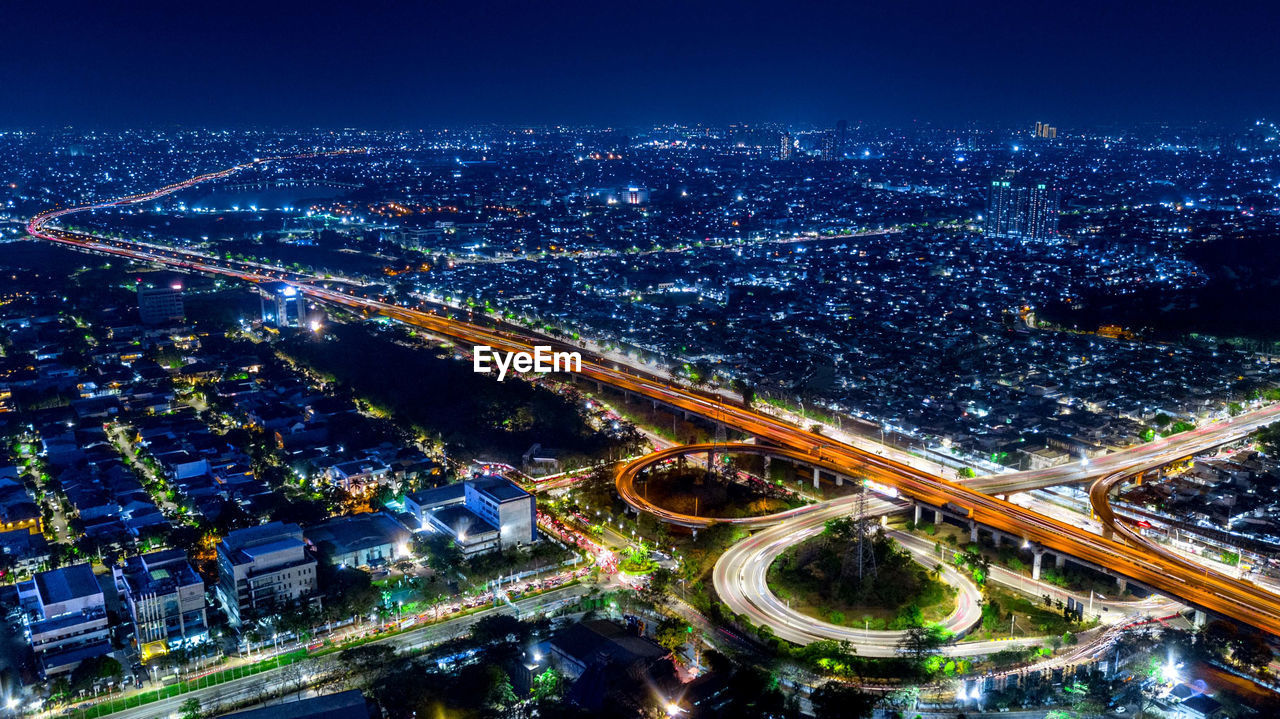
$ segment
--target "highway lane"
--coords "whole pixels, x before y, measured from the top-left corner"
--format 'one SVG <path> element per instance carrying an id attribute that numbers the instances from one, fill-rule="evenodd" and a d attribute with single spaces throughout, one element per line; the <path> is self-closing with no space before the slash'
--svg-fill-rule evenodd
<path id="1" fill-rule="evenodd" d="M 713 584 L 719 597 L 734 613 L 747 616 L 754 624 L 767 626 L 779 637 L 801 645 L 821 640 L 850 641 L 862 656 L 893 657 L 905 632 L 851 628 L 833 624 L 801 613 L 776 596 L 767 584 L 768 567 L 787 549 L 820 534 L 827 520 L 855 515 L 858 498 L 850 497 L 823 504 L 819 510 L 775 524 L 733 545 L 717 562 L 713 571 Z M 929 568 L 942 564 L 942 579 L 958 590 L 956 610 L 940 623 L 950 632 L 961 637 L 981 620 L 981 591 L 951 563 L 936 555 L 931 541 L 908 533 L 893 531 L 888 534 L 912 554 L 916 561 Z M 1090 602 L 1088 598 L 1038 582 L 1006 569 L 993 567 L 988 581 L 1035 594 L 1049 594 L 1059 599 L 1070 597 L 1094 607 L 1095 614 L 1108 613 L 1108 620 L 1126 620 L 1135 616 L 1164 616 L 1178 612 L 1178 605 L 1160 598 L 1129 602 Z M 951 656 L 976 656 L 1014 646 L 1043 644 L 1044 637 L 1024 636 L 1019 638 L 957 643 L 943 649 Z M 877 516 L 903 510 L 903 503 L 876 498 L 867 501 L 867 516 Z"/>
<path id="2" fill-rule="evenodd" d="M 1198 454 L 1242 438 L 1261 428 L 1280 420 L 1280 404 L 1273 404 L 1230 418 L 1212 422 L 1202 427 L 1144 443 L 1100 457 L 1044 469 L 981 477 L 965 482 L 965 486 L 990 494 L 998 495 L 1044 488 L 1065 484 L 1092 481 L 1100 476 L 1119 471 L 1165 464 Z"/>
<path id="3" fill-rule="evenodd" d="M 833 624 L 801 613 L 776 596 L 767 585 L 767 571 L 777 557 L 788 548 L 820 534 L 828 520 L 856 514 L 857 497 L 849 497 L 823 505 L 821 509 L 768 528 L 734 545 L 717 562 L 713 571 L 713 582 L 718 595 L 735 613 L 748 616 L 754 624 L 767 626 L 780 638 L 799 644 L 806 644 L 823 639 L 846 640 L 854 644 L 862 656 L 888 657 L 897 655 L 897 645 L 906 633 L 901 631 L 857 629 Z M 962 635 L 981 620 L 981 592 L 975 584 L 952 566 L 943 563 L 941 579 L 957 589 L 957 607 L 940 624 L 953 634 Z M 903 544 L 916 561 L 931 569 L 942 562 L 933 554 L 931 545 L 915 542 L 897 532 L 891 532 L 892 537 Z M 868 517 L 902 509 L 901 503 L 891 503 L 881 499 L 867 501 Z"/>
<path id="4" fill-rule="evenodd" d="M 1214 580 L 1211 587 L 1202 586 L 1199 574 L 1142 549 L 1095 537 L 1075 526 L 1052 519 L 888 457 L 883 457 L 791 425 L 782 420 L 725 402 L 722 398 L 673 386 L 655 378 L 620 369 L 617 365 L 584 356 L 581 375 L 704 417 L 837 466 L 848 476 L 860 473 L 934 506 L 949 505 L 978 522 L 1131 577 L 1161 591 L 1280 635 L 1280 600 L 1274 595 L 1259 597 L 1245 583 Z M 467 343 L 489 345 L 503 351 L 530 351 L 535 344 L 552 344 L 550 340 L 516 335 L 336 291 L 290 276 L 289 280 L 310 297 L 382 315 Z M 94 252 L 101 252 L 198 271 L 221 274 L 256 282 L 287 278 L 283 271 L 272 274 L 245 265 L 171 251 L 160 254 L 151 249 L 120 242 L 110 243 L 45 228 L 50 220 L 78 211 L 120 202 L 48 212 L 29 221 L 27 230 L 32 236 Z M 187 186 L 220 175 L 215 173 L 169 187 Z M 169 189 L 134 197 L 152 198 Z"/>
<path id="5" fill-rule="evenodd" d="M 1044 516 L 902 464 L 840 443 L 713 397 L 675 387 L 584 359 L 583 375 L 689 411 L 789 447 L 796 447 L 810 462 L 850 476 L 861 473 L 935 506 L 952 504 L 977 521 L 1124 574 L 1174 596 L 1178 596 L 1275 633 L 1280 633 L 1280 604 L 1272 597 L 1259 603 L 1256 596 L 1242 602 L 1240 588 L 1224 584 L 1207 592 L 1190 585 L 1199 579 L 1182 568 L 1134 552 L 1119 543 L 1094 537 L 1074 526 Z M 301 290 L 317 298 L 380 314 L 456 339 L 509 351 L 530 351 L 538 339 L 515 338 L 511 334 L 310 285 L 300 285 Z M 57 235 L 55 241 L 116 253 L 146 261 L 173 262 L 165 257 Z M 229 273 L 258 281 L 268 280 L 249 271 L 228 270 L 205 261 L 181 263 L 200 271 Z"/>
<path id="6" fill-rule="evenodd" d="M 1178 566 L 1187 573 L 1199 575 L 1203 584 L 1212 591 L 1214 587 L 1225 585 L 1244 586 L 1255 600 L 1261 602 L 1276 595 L 1264 587 L 1213 569 L 1160 544 L 1144 536 L 1139 529 L 1119 520 L 1110 504 L 1110 497 L 1113 490 L 1134 477 L 1130 472 L 1117 472 L 1097 480 L 1089 487 L 1090 503 L 1094 514 L 1103 527 L 1120 536 L 1128 544 L 1154 556 L 1158 556 L 1170 564 Z"/>
<path id="7" fill-rule="evenodd" d="M 220 704 L 228 706 L 242 702 L 276 694 L 286 689 L 292 692 L 297 671 L 287 666 L 278 669 L 272 668 L 254 675 L 199 689 L 138 707 L 117 711 L 106 716 L 122 719 L 156 719 L 167 718 L 177 714 L 182 703 L 192 698 L 200 699 L 204 711 L 208 712 Z M 414 650 L 436 645 L 467 634 L 475 623 L 485 617 L 497 614 L 512 614 L 512 608 L 504 604 L 486 609 L 460 618 L 429 625 L 387 638 L 376 640 L 370 643 L 392 646 L 401 651 Z M 566 603 L 575 601 L 589 591 L 590 587 L 584 583 L 549 591 L 544 594 L 514 602 L 522 616 L 550 611 Z M 296 667 L 314 679 L 324 662 L 333 660 L 331 656 L 304 659 Z"/>
<path id="8" fill-rule="evenodd" d="M 661 449 L 621 465 L 615 480 L 615 486 L 622 500 L 638 511 L 649 513 L 668 523 L 693 528 L 703 528 L 719 523 L 754 528 L 770 526 L 789 518 L 800 516 L 819 508 L 821 503 L 802 506 L 767 515 L 725 518 L 710 516 L 691 516 L 667 510 L 647 500 L 635 487 L 635 481 L 641 473 L 665 462 L 686 455 L 697 455 L 712 452 L 719 454 L 754 454 L 783 457 L 798 461 L 810 461 L 807 455 L 773 447 L 742 443 L 678 445 Z"/>

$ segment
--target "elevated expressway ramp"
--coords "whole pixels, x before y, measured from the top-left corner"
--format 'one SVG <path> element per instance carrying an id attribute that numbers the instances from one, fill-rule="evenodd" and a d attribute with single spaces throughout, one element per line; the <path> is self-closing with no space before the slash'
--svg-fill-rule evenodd
<path id="1" fill-rule="evenodd" d="M 684 410 L 799 453 L 847 476 L 864 476 L 894 488 L 909 498 L 939 507 L 949 506 L 977 522 L 1137 580 L 1160 592 L 1275 634 L 1280 634 L 1280 598 L 1260 591 L 1245 581 L 1210 576 L 1202 570 L 1188 568 L 1142 546 L 1129 546 L 981 492 L 979 487 L 952 482 L 893 458 L 880 456 L 706 394 L 678 387 L 584 353 L 582 376 Z M 79 249 L 189 270 L 235 277 L 251 282 L 288 281 L 313 299 L 383 315 L 463 343 L 488 345 L 502 351 L 531 351 L 534 346 L 552 343 L 543 338 L 492 329 L 327 288 L 296 273 L 202 255 L 123 241 L 108 241 L 47 227 L 52 220 L 85 210 L 152 199 L 206 180 L 219 178 L 263 160 L 219 173 L 212 173 L 156 191 L 113 202 L 57 210 L 34 217 L 27 225 L 30 236 Z"/>

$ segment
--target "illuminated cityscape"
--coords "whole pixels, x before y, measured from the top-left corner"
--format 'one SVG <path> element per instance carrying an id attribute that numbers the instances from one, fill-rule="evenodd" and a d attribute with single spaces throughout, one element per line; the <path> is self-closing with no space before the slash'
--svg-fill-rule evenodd
<path id="1" fill-rule="evenodd" d="M 1280 133 L 1274 83 L 1280 59 L 1255 33 L 1278 19 L 1273 8 L 1042 7 L 1007 13 L 924 2 L 886 8 L 772 4 L 615 6 L 492 3 L 349 7 L 285 4 L 219 8 L 23 7 L 2 70 L 12 102 L 0 118 L 0 714 L 43 719 L 701 717 L 732 718 L 1141 717 L 1207 718 L 1280 716 L 1280 322 L 1269 308 L 1279 301 Z"/>

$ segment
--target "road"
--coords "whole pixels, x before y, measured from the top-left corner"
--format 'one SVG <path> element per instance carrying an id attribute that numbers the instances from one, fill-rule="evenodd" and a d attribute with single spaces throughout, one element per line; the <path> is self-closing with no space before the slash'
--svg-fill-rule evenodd
<path id="1" fill-rule="evenodd" d="M 324 657 L 318 657 L 277 669 L 270 669 L 254 675 L 199 689 L 173 697 L 130 709 L 118 711 L 108 715 L 118 719 L 159 719 L 176 715 L 182 703 L 193 698 L 200 700 L 203 710 L 207 713 L 218 705 L 228 706 L 273 695 L 285 690 L 292 692 L 298 676 L 315 678 L 312 674 L 317 671 Z M 496 614 L 509 614 L 512 610 L 506 605 L 500 605 L 456 619 L 430 625 L 370 643 L 389 645 L 401 650 L 412 650 L 435 645 L 466 634 L 472 625 L 484 617 Z M 584 583 L 553 590 L 538 596 L 517 601 L 513 604 L 524 615 L 541 613 L 577 599 L 588 592 L 590 587 Z"/>
<path id="2" fill-rule="evenodd" d="M 817 510 L 775 525 L 735 544 L 721 556 L 713 570 L 713 581 L 717 594 L 735 613 L 748 616 L 754 624 L 768 626 L 778 637 L 797 644 L 805 644 L 824 639 L 847 640 L 855 645 L 859 655 L 879 657 L 895 656 L 904 632 L 856 629 L 829 623 L 803 614 L 776 596 L 767 585 L 768 567 L 786 549 L 821 533 L 827 521 L 856 514 L 859 498 L 855 496 L 826 503 Z M 943 564 L 942 580 L 957 589 L 957 608 L 940 624 L 954 634 L 964 634 L 981 619 L 981 592 L 975 584 L 949 564 Z M 909 535 L 893 532 L 894 538 L 902 543 L 917 561 L 931 568 L 941 562 L 933 554 L 932 545 L 906 539 Z M 868 499 L 865 508 L 869 517 L 901 509 L 903 505 L 879 499 Z"/>
<path id="3" fill-rule="evenodd" d="M 766 625 L 779 637 L 800 645 L 822 640 L 848 640 L 861 656 L 886 657 L 895 656 L 904 631 L 869 631 L 832 624 L 796 611 L 772 592 L 767 583 L 768 567 L 788 548 L 819 534 L 828 520 L 856 514 L 857 497 L 849 497 L 822 504 L 817 510 L 777 523 L 735 544 L 722 555 L 713 569 L 713 582 L 718 596 L 737 614 L 745 615 L 758 625 Z M 940 624 L 954 635 L 964 635 L 981 620 L 981 591 L 949 562 L 935 554 L 932 541 L 904 532 L 889 532 L 893 539 L 907 549 L 918 562 L 930 568 L 939 563 L 943 566 L 942 579 L 958 590 L 956 610 Z M 1092 607 L 1097 614 L 1107 611 L 1108 619 L 1126 620 L 1135 616 L 1165 615 L 1177 612 L 1177 606 L 1159 598 L 1134 602 L 1091 602 L 1088 598 L 1033 580 L 999 567 L 993 567 L 988 581 L 1065 600 L 1069 596 Z M 1017 638 L 949 644 L 943 652 L 955 656 L 976 656 L 1017 646 L 1041 646 L 1044 637 L 1030 636 Z M 902 510 L 902 503 L 868 498 L 865 509 L 870 517 Z"/>
<path id="4" fill-rule="evenodd" d="M 1056 520 L 984 493 L 980 484 L 971 487 L 936 476 L 926 470 L 803 429 L 766 414 L 726 402 L 722 397 L 679 387 L 652 375 L 628 370 L 584 353 L 580 375 L 703 417 L 807 456 L 810 462 L 846 476 L 864 476 L 894 488 L 906 496 L 937 507 L 946 506 L 972 520 L 1139 581 L 1163 593 L 1280 636 L 1280 597 L 1260 591 L 1246 581 L 1209 576 L 1141 546 L 1131 546 L 1094 535 L 1074 525 Z M 217 173 L 211 173 L 152 192 L 88 206 L 55 210 L 33 217 L 26 226 L 30 236 L 90 252 L 106 254 L 188 270 L 235 277 L 251 282 L 288 281 L 312 299 L 384 316 L 472 345 L 488 345 L 500 351 L 532 352 L 535 345 L 565 346 L 554 340 L 485 327 L 350 294 L 347 289 L 328 289 L 321 279 L 279 269 L 131 242 L 88 237 L 48 227 L 51 221 L 80 211 L 145 201 L 267 161 L 259 160 Z M 1131 456 L 1131 466 L 1193 446 L 1192 438 L 1174 438 L 1172 444 L 1150 443 Z M 1213 443 L 1238 431 L 1236 422 L 1211 424 L 1193 439 Z M 1258 420 L 1280 412 L 1280 408 L 1271 408 L 1245 416 Z"/>
<path id="5" fill-rule="evenodd" d="M 1280 404 L 1266 406 L 1228 419 L 1212 422 L 1202 427 L 1134 446 L 1100 457 L 1050 468 L 982 477 L 965 482 L 966 486 L 989 494 L 1000 495 L 1074 483 L 1087 482 L 1114 472 L 1133 471 L 1138 467 L 1158 466 L 1196 455 L 1224 444 L 1244 438 L 1258 429 L 1280 420 Z"/>

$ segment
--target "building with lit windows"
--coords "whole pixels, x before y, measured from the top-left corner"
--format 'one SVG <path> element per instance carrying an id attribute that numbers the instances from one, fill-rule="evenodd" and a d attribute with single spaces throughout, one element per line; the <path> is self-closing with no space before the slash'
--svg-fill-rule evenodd
<path id="1" fill-rule="evenodd" d="M 485 477 L 405 495 L 404 502 L 406 510 L 418 520 L 421 531 L 441 532 L 452 537 L 465 556 L 472 556 L 499 549 L 537 542 L 536 519 L 536 502 L 533 496 L 505 478 L 492 476 Z"/>
<path id="2" fill-rule="evenodd" d="M 26 638 L 37 658 L 43 676 L 49 677 L 72 671 L 83 661 L 111 653 L 110 630 L 105 601 L 105 595 L 88 562 L 36 574 L 31 580 L 20 582 L 17 586 L 19 604 L 24 610 Z"/>
<path id="3" fill-rule="evenodd" d="M 992 237 L 1023 239 L 1045 239 L 1057 236 L 1060 199 L 1060 191 L 1046 180 L 1021 178 L 1015 171 L 1010 170 L 1002 177 L 992 180 L 988 192 L 987 213 L 985 217 L 985 234 Z"/>
<path id="4" fill-rule="evenodd" d="M 183 299 L 183 288 L 181 282 L 175 281 L 165 286 L 147 286 L 140 282 L 136 285 L 140 319 L 146 324 L 163 324 L 169 322 L 179 322 L 185 319 Z"/>
<path id="5" fill-rule="evenodd" d="M 315 593 L 317 585 L 317 561 L 308 553 L 301 528 L 297 525 L 278 522 L 232 531 L 217 546 L 219 577 L 217 592 L 232 626 L 238 628 L 252 612 L 295 603 Z"/>
<path id="6" fill-rule="evenodd" d="M 264 323 L 272 327 L 281 328 L 292 328 L 307 327 L 308 317 L 305 298 L 295 286 L 284 283 L 274 283 L 260 288 L 261 318 Z"/>
<path id="7" fill-rule="evenodd" d="M 134 629 L 134 638 L 140 654 L 145 659 L 156 654 L 200 644 L 208 638 L 207 607 L 204 582 L 192 567 L 183 550 L 171 549 L 127 558 L 123 567 L 113 568 L 114 583 L 123 603 L 127 606 Z"/>

